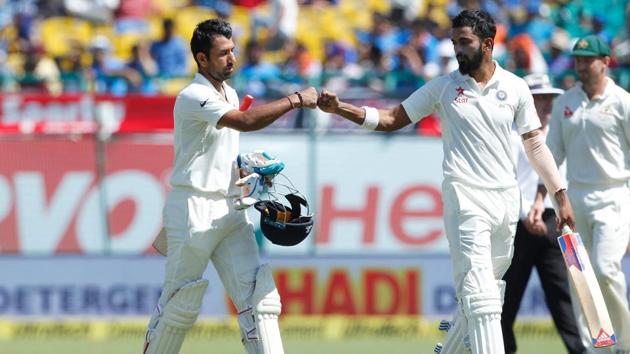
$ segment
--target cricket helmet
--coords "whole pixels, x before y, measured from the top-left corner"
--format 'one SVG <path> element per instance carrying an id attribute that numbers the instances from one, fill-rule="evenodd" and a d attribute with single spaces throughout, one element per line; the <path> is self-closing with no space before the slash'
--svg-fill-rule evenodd
<path id="1" fill-rule="evenodd" d="M 276 192 L 269 192 L 270 199 L 266 200 L 260 200 L 254 204 L 255 209 L 261 213 L 260 225 L 262 233 L 268 240 L 274 244 L 282 246 L 293 246 L 302 242 L 309 234 L 314 224 L 314 220 L 305 197 L 299 193 L 296 189 L 281 185 L 288 188 L 290 192 L 286 194 L 280 194 Z M 288 206 L 280 201 L 280 195 L 289 202 Z M 274 183 L 274 189 L 279 183 Z"/>

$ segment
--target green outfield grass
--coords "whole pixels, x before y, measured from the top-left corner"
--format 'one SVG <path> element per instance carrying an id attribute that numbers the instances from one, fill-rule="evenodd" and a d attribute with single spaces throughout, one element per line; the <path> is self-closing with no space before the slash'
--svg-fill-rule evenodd
<path id="1" fill-rule="evenodd" d="M 436 337 L 423 339 L 385 338 L 367 338 L 336 340 L 288 339 L 284 340 L 286 353 L 291 354 L 402 354 L 432 354 L 434 343 L 440 339 Z M 8 341 L 0 341 L 0 354 L 37 354 L 41 353 L 54 354 L 141 354 L 142 339 L 121 338 L 105 341 L 93 341 L 85 339 L 39 338 L 35 339 L 16 339 Z M 236 336 L 234 339 L 224 338 L 215 340 L 196 338 L 186 339 L 181 354 L 245 354 Z M 558 337 L 530 338 L 519 339 L 519 353 L 554 354 L 567 353 Z"/>
<path id="2" fill-rule="evenodd" d="M 288 316 L 281 322 L 285 352 L 291 354 L 432 354 L 435 344 L 444 340 L 444 334 L 438 331 L 438 321 L 424 319 L 414 316 L 351 317 L 337 316 Z M 142 318 L 120 320 L 81 320 L 71 319 L 64 321 L 0 321 L 0 354 L 141 354 L 146 325 Z M 223 319 L 203 318 L 189 331 L 181 354 L 245 354 L 240 342 L 238 324 L 234 318 Z M 519 353 L 558 354 L 566 352 L 551 321 L 547 319 L 516 322 L 515 333 L 519 342 Z"/>

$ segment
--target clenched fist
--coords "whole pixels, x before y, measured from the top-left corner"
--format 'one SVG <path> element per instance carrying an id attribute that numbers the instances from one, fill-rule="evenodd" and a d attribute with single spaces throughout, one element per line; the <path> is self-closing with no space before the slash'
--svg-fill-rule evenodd
<path id="1" fill-rule="evenodd" d="M 335 93 L 327 91 L 326 89 L 323 89 L 319 98 L 317 102 L 319 109 L 325 112 L 331 113 L 335 113 L 336 110 L 339 106 L 339 99 Z"/>
<path id="2" fill-rule="evenodd" d="M 302 96 L 301 97 L 300 107 L 307 108 L 317 108 L 318 96 L 316 89 L 313 87 L 309 87 L 305 89 L 299 92 L 299 96 Z M 297 94 L 294 94 L 294 96 L 298 96 Z M 295 97 L 298 99 L 299 101 L 299 97 Z"/>

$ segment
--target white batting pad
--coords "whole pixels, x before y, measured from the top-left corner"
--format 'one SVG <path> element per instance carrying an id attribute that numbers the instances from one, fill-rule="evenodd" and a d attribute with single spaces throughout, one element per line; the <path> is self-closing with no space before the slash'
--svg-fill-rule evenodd
<path id="1" fill-rule="evenodd" d="M 280 297 L 275 285 L 269 265 L 263 263 L 260 267 L 256 275 L 256 283 L 252 298 L 253 308 L 250 310 L 255 324 L 256 336 L 253 336 L 249 327 L 247 319 L 239 317 L 239 321 L 243 334 L 243 341 L 248 354 L 284 354 L 283 347 L 278 324 L 278 317 L 281 312 L 281 306 Z"/>
<path id="2" fill-rule="evenodd" d="M 203 297 L 208 285 L 208 280 L 204 279 L 199 280 L 186 284 L 176 292 L 168 301 L 164 307 L 159 318 L 155 329 L 149 329 L 149 335 L 147 336 L 148 346 L 145 351 L 146 354 L 177 354 L 180 350 L 186 334 L 195 322 L 199 314 Z"/>
<path id="3" fill-rule="evenodd" d="M 498 279 L 497 284 L 499 291 L 501 303 L 502 306 L 504 302 L 504 301 L 506 286 L 506 282 L 503 280 L 499 280 Z"/>
<path id="4" fill-rule="evenodd" d="M 471 350 L 473 354 L 484 354 L 488 353 L 497 354 L 504 354 L 504 348 L 501 325 L 501 314 L 502 308 L 500 295 L 494 292 L 488 292 L 465 296 L 462 300 L 464 312 L 468 320 L 468 330 Z"/>
<path id="5" fill-rule="evenodd" d="M 468 328 L 466 319 L 459 306 L 458 309 L 447 333 L 445 340 L 440 349 L 436 348 L 435 352 L 442 354 L 460 354 L 468 352 L 466 344 L 467 328 Z"/>
<path id="6" fill-rule="evenodd" d="M 164 256 L 168 255 L 167 254 L 167 245 L 168 247 L 166 232 L 165 228 L 163 226 L 152 244 L 153 248 L 159 253 Z"/>

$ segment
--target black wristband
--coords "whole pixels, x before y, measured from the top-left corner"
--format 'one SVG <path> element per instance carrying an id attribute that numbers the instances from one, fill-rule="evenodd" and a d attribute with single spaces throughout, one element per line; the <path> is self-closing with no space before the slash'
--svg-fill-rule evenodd
<path id="1" fill-rule="evenodd" d="M 286 97 L 288 101 L 289 101 L 291 109 L 294 109 L 295 107 L 293 102 L 290 98 L 289 96 L 285 96 L 285 99 Z"/>
<path id="2" fill-rule="evenodd" d="M 295 91 L 297 92 L 293 92 L 298 96 L 300 103 L 299 108 L 302 108 L 303 106 L 303 99 L 300 93 L 301 92 Z"/>

